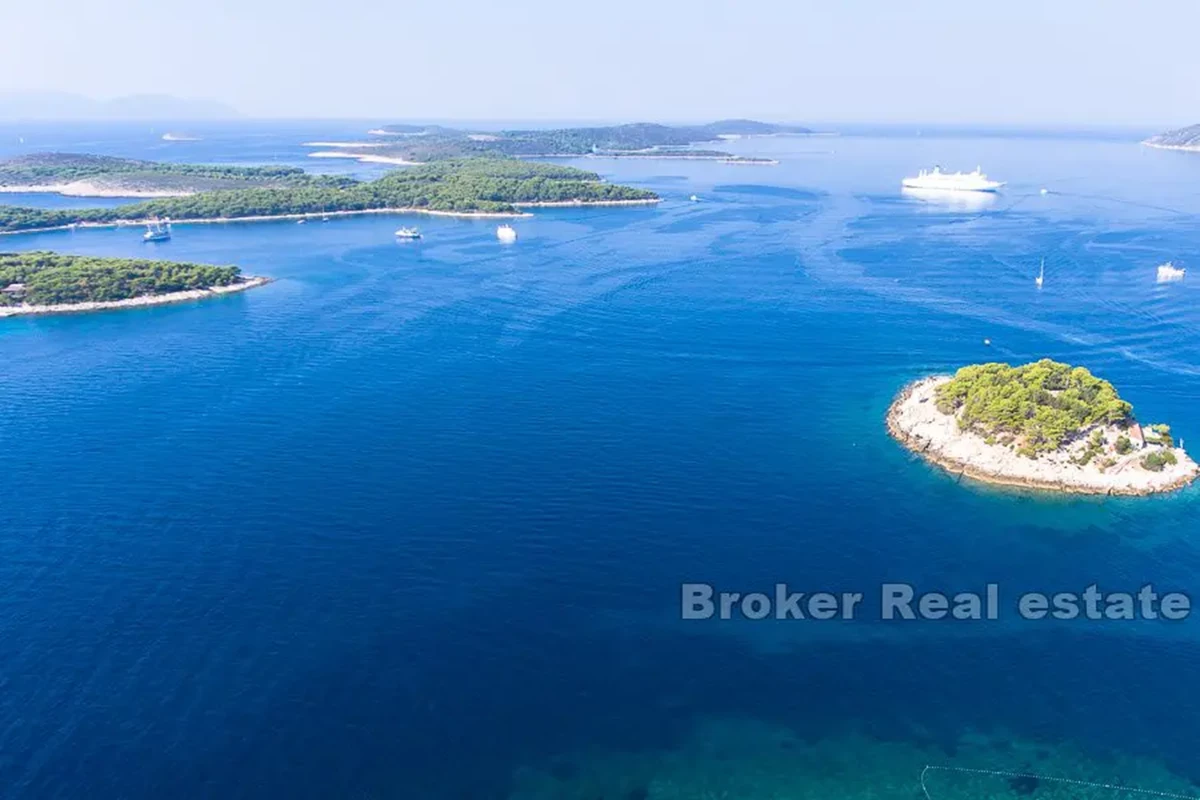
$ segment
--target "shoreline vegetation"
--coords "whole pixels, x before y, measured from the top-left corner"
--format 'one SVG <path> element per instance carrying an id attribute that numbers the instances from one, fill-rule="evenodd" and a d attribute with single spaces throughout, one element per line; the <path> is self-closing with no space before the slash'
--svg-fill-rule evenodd
<path id="1" fill-rule="evenodd" d="M 521 208 L 654 204 L 660 200 L 652 191 L 603 182 L 598 174 L 569 167 L 509 159 L 456 159 L 392 172 L 371 182 L 362 182 L 347 178 L 327 183 L 200 192 L 181 197 L 162 198 L 107 208 L 47 209 L 0 206 L 0 233 L 40 232 L 81 227 L 114 227 L 143 224 L 154 219 L 170 219 L 173 224 L 279 220 L 370 213 L 415 213 L 469 217 L 522 216 Z"/>
<path id="2" fill-rule="evenodd" d="M 317 157 L 346 157 L 368 162 L 388 158 L 410 163 L 433 163 L 447 159 L 467 157 L 509 157 L 533 159 L 594 158 L 651 158 L 655 159 L 708 160 L 725 163 L 770 165 L 778 162 L 773 159 L 738 155 L 720 150 L 695 149 L 696 144 L 765 136 L 814 135 L 810 129 L 734 118 L 701 125 L 670 126 L 648 123 L 638 123 L 610 126 L 533 130 L 478 131 L 434 125 L 391 125 L 369 129 L 370 142 L 337 143 L 335 150 L 312 154 Z M 345 153 L 350 149 L 367 149 L 370 153 Z"/>
<path id="3" fill-rule="evenodd" d="M 1173 491 L 1191 484 L 1200 474 L 1200 467 L 1175 442 L 1167 425 L 1142 426 L 1132 415 L 1132 407 L 1120 398 L 1111 384 L 1093 376 L 1085 369 L 1045 360 L 1015 368 L 1005 364 L 985 364 L 962 368 L 957 374 L 927 377 L 909 384 L 896 396 L 887 413 L 886 424 L 890 434 L 913 453 L 954 475 L 992 484 L 1064 493 L 1139 496 Z"/>
<path id="4" fill-rule="evenodd" d="M 171 225 L 227 224 L 326 218 L 371 215 L 421 215 L 463 219 L 515 219 L 532 217 L 531 213 L 519 211 L 502 212 L 467 211 L 461 212 L 433 210 L 425 208 L 410 207 L 406 208 L 386 208 L 320 212 L 310 212 L 238 217 L 219 217 L 169 220 Z M 143 219 L 125 219 L 108 222 L 88 222 L 67 224 L 50 227 L 13 230 L 0 230 L 0 236 L 39 233 L 80 229 L 99 229 L 144 226 L 160 220 L 151 217 Z M 647 199 L 583 201 L 579 200 L 515 203 L 514 208 L 569 208 L 655 205 L 662 201 L 659 197 Z"/>
<path id="5" fill-rule="evenodd" d="M 1174 150 L 1190 152 L 1200 152 L 1200 124 L 1190 126 L 1165 132 L 1151 137 L 1143 141 L 1143 145 L 1159 149 Z"/>
<path id="6" fill-rule="evenodd" d="M 0 318 L 34 315 L 62 314 L 152 306 L 216 297 L 265 285 L 271 279 L 261 276 L 243 276 L 238 267 L 140 259 L 102 258 L 35 251 L 23 253 L 0 253 Z"/>
<path id="7" fill-rule="evenodd" d="M 568 159 L 578 158 L 611 159 L 700 160 L 743 165 L 778 165 L 779 160 L 756 157 L 744 157 L 723 153 L 708 153 L 701 151 L 676 151 L 672 152 L 589 153 L 585 154 L 551 153 L 515 156 L 522 159 Z M 404 166 L 419 166 L 430 162 L 411 161 L 404 158 L 377 154 L 369 152 L 370 144 L 356 145 L 367 152 L 319 151 L 307 154 L 310 158 L 352 159 L 362 163 L 377 163 Z"/>
<path id="8" fill-rule="evenodd" d="M 0 161 L 0 193 L 28 193 L 49 192 L 72 196 L 151 198 L 175 198 L 206 192 L 255 188 L 264 189 L 304 188 L 321 189 L 344 188 L 356 182 L 349 177 L 310 174 L 297 167 L 265 166 L 256 167 L 158 162 L 95 155 L 63 153 L 38 153 Z"/>

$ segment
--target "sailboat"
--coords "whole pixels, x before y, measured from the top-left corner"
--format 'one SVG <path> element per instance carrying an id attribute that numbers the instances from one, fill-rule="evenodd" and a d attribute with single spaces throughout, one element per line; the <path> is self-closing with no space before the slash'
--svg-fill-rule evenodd
<path id="1" fill-rule="evenodd" d="M 1041 262 L 1041 267 L 1040 272 L 1036 279 L 1036 284 L 1039 289 L 1043 288 L 1044 278 L 1044 257 Z"/>
<path id="2" fill-rule="evenodd" d="M 171 238 L 171 232 L 169 219 L 164 222 L 153 220 L 147 224 L 147 229 L 143 236 L 143 242 L 157 242 L 166 241 Z"/>

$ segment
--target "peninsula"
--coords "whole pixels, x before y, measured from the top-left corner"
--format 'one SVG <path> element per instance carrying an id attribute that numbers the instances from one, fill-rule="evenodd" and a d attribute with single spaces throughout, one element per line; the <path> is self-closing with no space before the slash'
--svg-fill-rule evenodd
<path id="1" fill-rule="evenodd" d="M 69 313 L 156 305 L 207 298 L 260 286 L 268 282 L 268 278 L 243 276 L 237 267 L 151 260 L 89 257 L 36 251 L 21 253 L 0 253 L 0 318 L 13 316 Z"/>
<path id="2" fill-rule="evenodd" d="M 1196 152 L 1200 152 L 1200 124 L 1161 133 L 1143 141 L 1144 145 L 1161 149 L 1171 149 Z"/>
<path id="3" fill-rule="evenodd" d="M 368 131 L 377 140 L 369 143 L 342 143 L 338 150 L 313 153 L 316 157 L 343 157 L 383 163 L 428 163 L 444 159 L 477 156 L 506 156 L 524 158 L 569 158 L 588 157 L 709 160 L 743 164 L 775 164 L 775 159 L 750 156 L 740 156 L 716 149 L 694 149 L 695 144 L 754 136 L 809 135 L 813 131 L 799 126 L 778 125 L 751 120 L 724 120 L 701 125 L 671 126 L 649 123 L 637 123 L 611 126 L 489 132 L 450 128 L 442 126 L 400 125 L 385 126 Z"/>
<path id="4" fill-rule="evenodd" d="M 252 221 L 310 216 L 376 213 L 429 213 L 467 216 L 520 215 L 520 207 L 599 205 L 652 204 L 660 199 L 653 192 L 604 182 L 594 173 L 563 166 L 527 162 L 517 159 L 483 158 L 451 160 L 395 171 L 369 183 L 336 177 L 337 184 L 299 179 L 286 185 L 205 191 L 181 197 L 163 198 L 109 208 L 47 209 L 0 206 L 0 233 L 59 229 L 75 226 L 110 226 L 141 223 L 153 219 L 169 218 L 173 222 L 199 222 Z"/>
<path id="5" fill-rule="evenodd" d="M 1167 425 L 1142 425 L 1134 418 L 1131 404 L 1121 399 L 1113 385 L 1092 375 L 1088 370 L 1044 359 L 1021 367 L 992 363 L 963 367 L 953 376 L 932 376 L 906 386 L 886 414 L 888 431 L 909 449 L 950 472 L 988 483 L 1084 494 L 1145 495 L 1174 490 L 1190 484 L 1200 473 L 1200 468 L 1175 442 Z"/>
<path id="6" fill-rule="evenodd" d="M 0 161 L 0 192 L 47 192 L 75 196 L 143 197 L 150 198 L 186 196 L 202 192 L 251 188 L 340 188 L 354 183 L 347 177 L 312 175 L 298 168 L 277 166 L 251 167 L 157 162 L 73 153 L 40 153 Z"/>

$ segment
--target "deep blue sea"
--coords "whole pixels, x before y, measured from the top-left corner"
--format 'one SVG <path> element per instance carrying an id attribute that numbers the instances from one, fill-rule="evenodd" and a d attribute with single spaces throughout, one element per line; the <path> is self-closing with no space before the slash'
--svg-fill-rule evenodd
<path id="1" fill-rule="evenodd" d="M 780 159 L 779 166 L 591 159 L 571 163 L 662 194 L 660 207 L 544 210 L 516 222 L 518 243 L 497 243 L 493 221 L 364 217 L 326 222 L 178 226 L 171 242 L 144 246 L 135 230 L 95 230 L 3 237 L 0 248 L 233 263 L 276 281 L 261 289 L 203 303 L 77 316 L 0 320 L 0 796 L 28 798 L 402 798 L 606 800 L 920 796 L 918 778 L 925 764 L 1035 772 L 1200 795 L 1199 621 L 1027 622 L 1010 607 L 1024 590 L 1196 591 L 1200 568 L 1200 489 L 1149 499 L 1068 499 L 965 485 L 913 458 L 886 435 L 883 412 L 906 381 L 976 361 L 1054 358 L 1082 364 L 1115 383 L 1145 421 L 1169 421 L 1178 439 L 1200 442 L 1200 156 L 1141 148 L 1141 132 L 860 131 L 835 137 L 748 139 L 728 146 Z M 376 176 L 381 168 L 309 158 L 304 142 L 361 138 L 371 123 L 258 123 L 193 128 L 203 142 L 161 142 L 166 126 L 0 127 L 0 156 L 50 149 L 172 160 L 291 164 Z M 860 591 L 870 604 L 887 581 L 955 594 L 998 583 L 1005 608 L 997 621 L 682 621 L 680 584 L 701 581 L 727 591 Z M 983 169 L 1008 184 L 997 196 L 969 203 L 901 195 L 900 178 L 930 164 Z M 999 780 L 992 787 L 945 784 L 930 800 L 1047 793 L 1054 787 Z M 1169 259 L 1195 273 L 1179 284 L 1156 284 L 1155 266 Z M 419 224 L 423 241 L 396 243 L 397 225 Z M 75 197 L 21 196 L 19 203 L 88 204 Z M 1044 257 L 1045 289 L 1033 283 Z"/>

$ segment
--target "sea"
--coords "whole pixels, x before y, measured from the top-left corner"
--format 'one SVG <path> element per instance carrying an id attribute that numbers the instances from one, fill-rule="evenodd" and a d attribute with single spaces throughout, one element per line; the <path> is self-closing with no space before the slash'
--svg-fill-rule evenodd
<path id="1" fill-rule="evenodd" d="M 907 381 L 982 361 L 1067 360 L 1114 382 L 1143 422 L 1162 422 L 1200 449 L 1200 155 L 1141 147 L 1150 130 L 1039 131 L 856 126 L 831 136 L 743 138 L 724 147 L 779 160 L 777 166 L 590 158 L 565 162 L 662 195 L 657 207 L 546 209 L 515 221 L 519 241 L 499 243 L 494 220 L 370 216 L 291 222 L 178 225 L 170 242 L 144 244 L 135 229 L 92 229 L 2 237 L 0 249 L 213 262 L 275 279 L 263 288 L 202 302 L 96 314 L 0 319 L 0 798 L 380 798 L 474 800 L 618 800 L 1056 797 L 1200 797 L 1200 610 L 1182 619 L 1027 619 L 1017 612 L 1023 593 L 1196 592 L 1200 569 L 1200 488 L 1149 498 L 1068 497 L 974 485 L 922 462 L 887 436 L 884 412 Z M 374 178 L 386 167 L 310 157 L 307 142 L 361 140 L 377 122 L 256 121 L 190 126 L 198 141 L 162 141 L 167 124 L 0 126 L 0 157 L 59 150 L 189 162 L 284 164 Z M 856 619 L 685 619 L 684 583 L 735 593 L 862 593 Z M 996 619 L 883 619 L 883 585 L 908 584 L 916 594 L 998 593 Z M 900 192 L 900 178 L 929 166 L 983 170 L 1008 184 L 994 196 L 917 196 Z M 8 195 L 3 202 L 60 207 L 98 202 L 49 195 Z M 1190 270 L 1182 282 L 1156 283 L 1156 266 L 1169 261 Z M 422 241 L 396 241 L 398 225 L 419 225 Z"/>

